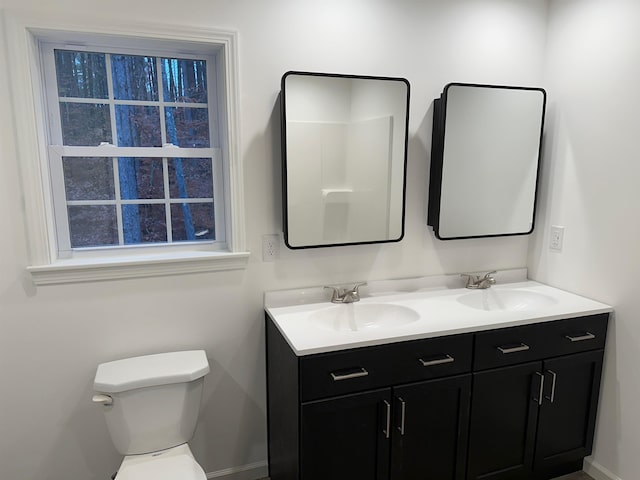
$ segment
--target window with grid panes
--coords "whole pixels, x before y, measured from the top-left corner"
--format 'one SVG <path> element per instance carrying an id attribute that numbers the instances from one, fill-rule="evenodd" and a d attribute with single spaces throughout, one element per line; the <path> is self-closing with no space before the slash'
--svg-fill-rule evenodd
<path id="1" fill-rule="evenodd" d="M 49 119 L 49 157 L 58 249 L 60 254 L 99 248 L 162 245 L 190 242 L 224 242 L 224 223 L 222 163 L 218 131 L 218 113 L 215 62 L 213 57 L 163 51 L 130 51 L 45 44 L 42 48 Z"/>

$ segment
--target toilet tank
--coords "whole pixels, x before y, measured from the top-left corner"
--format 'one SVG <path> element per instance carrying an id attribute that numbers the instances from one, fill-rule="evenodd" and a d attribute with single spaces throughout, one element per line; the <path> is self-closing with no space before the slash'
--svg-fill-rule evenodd
<path id="1" fill-rule="evenodd" d="M 103 408 L 109 432 L 116 448 L 122 455 L 144 454 L 173 447 L 188 442 L 193 436 L 197 422 L 201 399 L 204 376 L 210 371 L 205 351 L 194 351 L 172 352 L 131 358 L 100 364 L 97 370 L 94 382 L 95 391 L 112 399 L 112 403 L 102 400 Z"/>

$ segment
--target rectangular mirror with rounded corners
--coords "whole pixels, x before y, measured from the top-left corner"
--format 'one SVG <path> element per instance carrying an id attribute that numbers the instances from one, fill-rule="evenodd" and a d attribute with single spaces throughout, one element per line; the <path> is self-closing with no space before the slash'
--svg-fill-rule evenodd
<path id="1" fill-rule="evenodd" d="M 442 240 L 528 234 L 533 231 L 539 165 L 546 100 L 546 92 L 543 88 L 452 83 L 446 86 L 439 99 L 434 102 L 433 131 L 428 216 L 428 224 L 432 226 L 436 237 Z"/>
<path id="2" fill-rule="evenodd" d="M 404 235 L 405 179 L 408 133 L 409 82 L 402 78 L 347 75 L 290 71 L 283 75 L 281 84 L 283 179 L 283 224 L 285 244 L 291 249 L 400 241 Z"/>

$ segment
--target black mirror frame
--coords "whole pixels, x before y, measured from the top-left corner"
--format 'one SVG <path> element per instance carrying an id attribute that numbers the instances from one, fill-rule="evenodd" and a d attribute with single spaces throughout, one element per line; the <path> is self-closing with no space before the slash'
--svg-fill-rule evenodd
<path id="1" fill-rule="evenodd" d="M 427 217 L 427 224 L 432 227 L 436 238 L 440 240 L 452 240 L 478 238 L 487 238 L 509 236 L 530 235 L 535 229 L 535 219 L 539 189 L 542 154 L 544 125 L 546 109 L 546 102 L 547 94 L 545 89 L 538 87 L 530 87 L 499 85 L 451 82 L 445 86 L 439 98 L 434 99 L 433 112 L 432 141 Z M 521 232 L 484 235 L 474 235 L 454 237 L 442 237 L 439 232 L 440 222 L 441 191 L 442 181 L 446 116 L 446 106 L 448 89 L 452 86 L 460 86 L 520 90 L 533 90 L 543 92 L 542 116 L 540 130 L 534 199 L 533 206 L 531 227 L 529 231 Z"/>
<path id="2" fill-rule="evenodd" d="M 345 246 L 375 244 L 399 242 L 404 238 L 405 232 L 406 190 L 408 145 L 409 129 L 410 83 L 406 78 L 396 77 L 373 76 L 329 73 L 298 71 L 291 71 L 285 73 L 281 78 L 280 101 L 281 125 L 281 146 L 282 168 L 282 214 L 284 243 L 288 248 L 293 250 L 315 248 L 323 248 Z M 287 188 L 287 151 L 286 144 L 287 135 L 286 118 L 286 95 L 285 84 L 286 78 L 291 75 L 300 75 L 351 79 L 384 80 L 401 81 L 405 83 L 407 88 L 405 130 L 403 168 L 402 204 L 401 223 L 401 232 L 399 237 L 394 239 L 357 242 L 352 242 L 329 244 L 293 246 L 289 243 L 288 233 Z"/>

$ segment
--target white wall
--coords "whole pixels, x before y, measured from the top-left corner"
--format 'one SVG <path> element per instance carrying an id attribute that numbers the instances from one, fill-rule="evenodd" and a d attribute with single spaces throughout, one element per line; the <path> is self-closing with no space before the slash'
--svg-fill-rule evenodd
<path id="1" fill-rule="evenodd" d="M 538 228 L 532 244 L 529 266 L 530 276 L 541 281 L 603 301 L 614 306 L 616 314 L 609 331 L 599 417 L 593 461 L 624 480 L 638 479 L 638 453 L 640 449 L 640 376 L 637 369 L 640 356 L 640 335 L 638 281 L 640 277 L 640 171 L 639 151 L 640 115 L 640 4 L 635 0 L 553 0 L 551 4 L 545 81 L 550 101 Z M 564 247 L 561 254 L 548 250 L 549 225 L 565 226 Z"/>
<path id="2" fill-rule="evenodd" d="M 187 0 L 180 2 L 113 0 L 0 0 L 0 7 L 31 9 L 53 15 L 68 14 L 107 18 L 233 29 L 239 32 L 241 148 L 245 171 L 248 244 L 253 253 L 246 271 L 215 273 L 34 288 L 24 270 L 28 262 L 20 198 L 19 173 L 5 67 L 0 74 L 0 225 L 0 381 L 0 477 L 4 480 L 105 480 L 117 469 L 119 457 L 112 447 L 100 411 L 89 402 L 96 364 L 123 357 L 175 349 L 205 348 L 213 370 L 206 380 L 202 421 L 191 446 L 208 473 L 266 460 L 266 433 L 262 295 L 264 290 L 342 282 L 526 266 L 528 237 L 437 242 L 425 226 L 432 101 L 450 81 L 531 85 L 541 85 L 546 23 L 546 3 L 538 0 L 269 0 Z M 279 261 L 264 264 L 261 259 L 261 235 L 281 231 L 279 112 L 276 103 L 281 75 L 290 69 L 407 77 L 412 85 L 406 228 L 406 238 L 399 244 L 283 252 Z M 6 64 L 5 48 L 0 49 L 0 63 Z"/>

